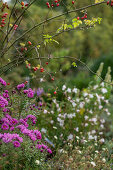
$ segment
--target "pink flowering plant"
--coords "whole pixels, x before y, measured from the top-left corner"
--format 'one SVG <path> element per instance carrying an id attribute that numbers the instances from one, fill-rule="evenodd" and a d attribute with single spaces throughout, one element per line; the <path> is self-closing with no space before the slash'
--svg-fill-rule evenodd
<path id="1" fill-rule="evenodd" d="M 0 161 L 0 165 L 2 165 L 0 168 L 7 168 L 15 166 L 15 168 L 20 167 L 20 168 L 28 166 L 31 166 L 32 168 L 37 166 L 35 162 L 38 158 L 39 161 L 41 159 L 43 163 L 46 159 L 47 155 L 51 155 L 52 151 L 44 140 L 40 131 L 35 125 L 37 120 L 36 116 L 32 114 L 27 114 L 23 116 L 21 113 L 25 108 L 27 104 L 25 101 L 27 97 L 28 100 L 34 97 L 34 92 L 32 89 L 24 90 L 25 84 L 23 83 L 16 86 L 15 90 L 11 91 L 12 95 L 11 96 L 9 90 L 6 90 L 7 86 L 6 87 L 6 83 L 1 77 L 0 79 L 1 86 L 0 103 L 0 133 L 0 156 L 1 154 Z M 24 95 L 24 99 L 25 98 L 23 102 L 25 106 L 21 106 L 19 108 L 19 104 L 21 105 L 23 104 L 19 101 L 22 101 Z M 28 109 L 32 110 L 30 107 Z M 18 105 L 17 103 L 17 99 L 18 101 Z"/>

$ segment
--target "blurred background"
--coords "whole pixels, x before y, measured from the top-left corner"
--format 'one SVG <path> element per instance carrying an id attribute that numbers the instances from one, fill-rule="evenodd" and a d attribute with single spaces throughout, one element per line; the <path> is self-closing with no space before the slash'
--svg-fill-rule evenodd
<path id="1" fill-rule="evenodd" d="M 92 74 L 87 70 L 88 69 L 77 61 L 77 67 L 72 66 L 73 59 L 69 58 L 61 58 L 65 56 L 75 57 L 79 59 L 87 64 L 89 68 L 96 72 L 101 62 L 104 62 L 104 68 L 102 74 L 103 78 L 107 70 L 108 66 L 111 66 L 112 74 L 113 77 L 113 22 L 112 18 L 113 14 L 113 8 L 109 7 L 105 4 L 99 6 L 90 8 L 86 11 L 88 15 L 88 19 L 100 17 L 102 20 L 101 25 L 97 24 L 95 28 L 90 28 L 88 29 L 71 31 L 67 33 L 64 33 L 54 38 L 60 43 L 58 44 L 54 43 L 50 44 L 45 47 L 40 47 L 39 52 L 41 57 L 44 57 L 48 59 L 42 60 L 42 64 L 45 69 L 54 77 L 55 81 L 50 82 L 50 76 L 42 74 L 38 70 L 35 74 L 31 69 L 26 68 L 26 64 L 24 63 L 15 67 L 10 69 L 4 73 L 4 76 L 7 75 L 7 79 L 12 83 L 18 84 L 18 83 L 22 82 L 26 79 L 30 81 L 29 85 L 33 87 L 38 87 L 42 86 L 45 88 L 49 88 L 52 86 L 58 87 L 64 84 L 66 84 L 71 87 L 75 86 L 81 89 L 87 87 L 89 82 L 92 80 Z M 58 8 L 48 9 L 46 5 L 47 0 L 39 0 L 29 9 L 23 17 L 23 22 L 21 22 L 20 26 L 14 38 L 19 37 L 23 32 L 32 27 L 35 23 L 39 23 L 47 17 L 51 17 L 59 14 L 68 10 L 85 6 L 89 4 L 94 3 L 94 0 L 87 0 L 75 1 L 75 5 L 73 8 L 71 0 L 65 0 L 65 5 L 62 5 Z M 63 22 L 66 17 L 68 22 L 73 18 L 79 16 L 81 17 L 84 14 L 80 13 L 69 14 L 60 18 L 50 22 L 37 29 L 37 28 L 33 30 L 30 34 L 25 37 L 21 38 L 21 43 L 25 43 L 28 39 L 34 44 L 40 43 L 43 38 L 43 35 L 54 35 L 57 30 Z M 10 52 L 6 54 L 3 60 L 3 63 L 7 63 L 8 59 L 13 60 L 16 56 L 14 48 L 11 48 Z M 32 67 L 36 67 L 40 62 L 36 60 L 31 60 L 29 59 L 36 56 L 36 52 L 29 52 L 27 56 Z M 13 23 L 16 18 L 21 12 L 20 6 L 17 6 L 11 22 Z M 49 61 L 48 57 L 58 57 L 59 59 Z M 7 1 L 11 7 L 15 0 L 10 0 L 12 1 Z M 40 83 L 40 78 L 42 77 L 47 80 Z M 48 65 L 44 64 L 48 61 Z M 19 46 L 18 42 L 16 45 Z M 24 1 L 27 2 L 29 3 L 29 1 Z"/>

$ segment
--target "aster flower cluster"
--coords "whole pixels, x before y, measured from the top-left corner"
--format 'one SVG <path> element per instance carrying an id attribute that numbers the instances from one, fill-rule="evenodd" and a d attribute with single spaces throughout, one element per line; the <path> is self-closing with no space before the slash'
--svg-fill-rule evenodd
<path id="1" fill-rule="evenodd" d="M 34 93 L 35 93 L 30 87 L 28 90 L 24 90 L 23 93 L 28 95 L 26 96 L 29 98 L 33 98 L 34 97 Z"/>
<path id="2" fill-rule="evenodd" d="M 17 89 L 20 90 L 25 87 L 25 84 L 23 83 L 18 85 L 17 84 Z"/>
<path id="3" fill-rule="evenodd" d="M 38 142 L 38 144 L 36 143 L 36 149 L 40 150 L 41 152 L 46 151 L 49 153 L 52 153 L 51 149 L 47 148 L 49 147 L 43 144 L 43 143 L 39 145 L 39 141 L 41 143 L 42 136 L 40 131 L 38 130 L 32 130 L 28 129 L 29 126 L 28 121 L 29 119 L 32 123 L 32 125 L 36 123 L 36 117 L 33 115 L 27 115 L 26 118 L 22 119 L 22 118 L 18 120 L 14 118 L 13 118 L 8 114 L 6 114 L 5 117 L 4 117 L 0 120 L 1 124 L 1 128 L 2 132 L 5 131 L 7 131 L 7 133 L 0 133 L 0 140 L 1 138 L 2 142 L 7 143 L 12 143 L 14 147 L 21 147 L 21 143 L 25 142 L 24 141 L 24 136 L 27 136 L 31 141 L 31 143 L 34 142 Z M 18 133 L 12 133 L 16 130 Z M 22 136 L 22 137 L 19 135 L 20 133 Z M 10 134 L 9 132 L 10 130 Z M 19 129 L 19 132 L 18 131 Z"/>
<path id="4" fill-rule="evenodd" d="M 0 83 L 4 86 L 6 86 L 6 82 L 0 77 Z"/>
<path id="5" fill-rule="evenodd" d="M 4 90 L 4 93 L 2 94 L 4 98 L 8 99 L 7 100 L 7 101 L 11 100 L 9 98 L 8 90 Z"/>
<path id="6" fill-rule="evenodd" d="M 0 96 L 0 108 L 4 108 L 4 107 L 8 106 L 8 102 L 4 97 Z"/>

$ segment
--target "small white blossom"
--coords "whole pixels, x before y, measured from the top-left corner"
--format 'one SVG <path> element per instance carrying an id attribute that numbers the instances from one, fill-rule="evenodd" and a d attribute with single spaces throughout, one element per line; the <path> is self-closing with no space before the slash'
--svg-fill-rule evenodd
<path id="1" fill-rule="evenodd" d="M 92 164 L 94 168 L 96 166 L 95 162 L 91 162 L 91 166 Z"/>
<path id="2" fill-rule="evenodd" d="M 102 144 L 103 143 L 105 142 L 104 138 L 103 138 L 99 140 Z"/>
<path id="3" fill-rule="evenodd" d="M 69 87 L 67 90 L 68 93 L 71 93 L 71 89 Z"/>
<path id="4" fill-rule="evenodd" d="M 74 88 L 72 91 L 72 92 L 77 93 L 77 88 Z"/>
<path id="5" fill-rule="evenodd" d="M 106 88 L 102 88 L 101 90 L 103 94 L 107 93 L 107 89 Z"/>
<path id="6" fill-rule="evenodd" d="M 66 85 L 63 85 L 62 88 L 63 92 L 66 88 Z"/>
<path id="7" fill-rule="evenodd" d="M 34 162 L 38 165 L 41 163 L 39 162 L 41 161 L 37 160 Z"/>
<path id="8" fill-rule="evenodd" d="M 47 110 L 44 110 L 44 114 L 48 113 L 47 112 Z"/>
<path id="9" fill-rule="evenodd" d="M 73 139 L 73 135 L 71 133 L 68 137 L 68 140 L 72 140 Z"/>
<path id="10" fill-rule="evenodd" d="M 47 131 L 44 127 L 43 129 L 42 127 L 41 132 L 46 133 Z"/>

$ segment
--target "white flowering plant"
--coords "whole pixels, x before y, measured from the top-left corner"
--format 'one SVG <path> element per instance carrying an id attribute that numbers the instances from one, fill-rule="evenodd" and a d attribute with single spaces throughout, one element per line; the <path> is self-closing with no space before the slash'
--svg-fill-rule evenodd
<path id="1" fill-rule="evenodd" d="M 105 142 L 106 122 L 107 124 L 106 120 L 110 115 L 109 108 L 108 110 L 109 104 L 110 106 L 109 100 L 111 93 L 112 88 L 110 84 L 111 83 L 110 68 L 108 68 L 108 71 L 105 78 L 105 82 L 101 82 L 101 80 L 96 76 L 95 76 L 93 81 L 91 82 L 87 88 L 80 91 L 80 90 L 75 87 L 72 89 L 63 84 L 62 89 L 57 90 L 56 96 L 51 94 L 45 94 L 45 96 L 43 96 L 43 100 L 42 109 L 38 115 L 39 125 L 41 129 L 42 127 L 42 132 L 45 136 L 45 137 L 49 139 L 54 147 L 57 146 L 63 146 L 63 145 L 71 140 L 76 144 L 79 140 L 81 140 L 83 144 L 89 143 L 90 142 L 99 141 L 100 144 L 103 144 Z M 99 76 L 100 75 L 101 75 L 103 64 L 101 64 L 97 72 Z M 44 103 L 44 100 L 46 100 L 46 103 Z M 59 92 L 60 94 L 60 100 L 59 97 Z"/>

